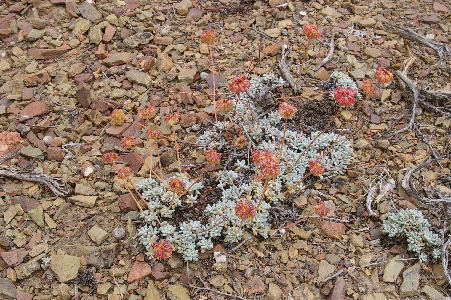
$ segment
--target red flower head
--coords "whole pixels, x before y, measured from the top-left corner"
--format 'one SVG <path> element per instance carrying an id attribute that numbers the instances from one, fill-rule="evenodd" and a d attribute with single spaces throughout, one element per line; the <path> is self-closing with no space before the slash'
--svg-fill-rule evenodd
<path id="1" fill-rule="evenodd" d="M 169 181 L 169 190 L 173 192 L 178 195 L 182 195 L 185 191 L 185 187 L 186 187 L 185 183 L 179 179 L 175 177 L 171 177 Z"/>
<path id="2" fill-rule="evenodd" d="M 374 86 L 371 80 L 369 79 L 365 80 L 364 80 L 362 84 L 362 91 L 366 96 L 367 98 L 371 98 L 374 94 L 375 90 Z"/>
<path id="3" fill-rule="evenodd" d="M 149 106 L 149 107 L 141 109 L 138 112 L 138 117 L 143 120 L 146 120 L 150 118 L 155 112 L 155 107 L 153 106 Z"/>
<path id="4" fill-rule="evenodd" d="M 240 219 L 245 220 L 249 218 L 253 218 L 256 214 L 256 209 L 254 205 L 251 201 L 240 200 L 236 205 L 235 208 L 235 213 Z"/>
<path id="5" fill-rule="evenodd" d="M 384 67 L 380 66 L 379 67 L 376 71 L 374 76 L 377 81 L 384 84 L 393 81 L 394 78 L 392 73 L 386 70 Z"/>
<path id="6" fill-rule="evenodd" d="M 297 112 L 298 111 L 296 107 L 286 102 L 282 102 L 279 106 L 278 112 L 283 118 L 288 119 L 294 116 Z"/>
<path id="7" fill-rule="evenodd" d="M 158 139 L 159 138 L 163 137 L 163 135 L 161 131 L 157 130 L 148 129 L 147 131 L 147 135 L 149 139 L 154 140 Z"/>
<path id="8" fill-rule="evenodd" d="M 246 147 L 247 143 L 247 139 L 242 135 L 241 135 L 237 137 L 233 143 L 233 146 L 239 149 L 244 149 L 242 148 Z"/>
<path id="9" fill-rule="evenodd" d="M 124 168 L 120 168 L 117 173 L 118 178 L 122 179 L 126 179 L 126 178 L 130 177 L 130 176 L 132 173 L 132 171 L 130 167 L 122 167 Z"/>
<path id="10" fill-rule="evenodd" d="M 137 142 L 135 137 L 133 136 L 127 136 L 123 138 L 122 139 L 120 143 L 121 147 L 125 149 L 131 149 L 135 146 Z"/>
<path id="11" fill-rule="evenodd" d="M 110 164 L 108 163 L 114 163 L 119 157 L 120 156 L 116 153 L 112 152 L 108 152 L 108 153 L 103 154 L 102 158 L 104 163 Z"/>
<path id="12" fill-rule="evenodd" d="M 319 176 L 323 174 L 325 170 L 326 166 L 322 165 L 316 160 L 314 161 L 310 161 L 309 164 L 309 169 L 310 173 L 314 175 L 315 176 Z"/>
<path id="13" fill-rule="evenodd" d="M 180 112 L 179 114 L 178 112 L 173 114 L 165 116 L 164 119 L 165 122 L 170 124 L 172 126 L 177 125 L 180 120 Z"/>
<path id="14" fill-rule="evenodd" d="M 234 108 L 233 101 L 228 99 L 220 99 L 216 101 L 216 106 L 217 112 L 221 112 L 226 113 L 233 111 Z"/>
<path id="15" fill-rule="evenodd" d="M 355 101 L 355 96 L 358 93 L 349 87 L 345 89 L 344 89 L 340 86 L 338 86 L 334 94 L 334 97 L 337 103 L 342 106 L 352 106 Z"/>
<path id="16" fill-rule="evenodd" d="M 213 45 L 215 43 L 217 36 L 216 32 L 215 31 L 210 29 L 205 31 L 201 34 L 201 41 L 209 45 Z"/>
<path id="17" fill-rule="evenodd" d="M 165 260 L 171 257 L 173 251 L 172 247 L 168 241 L 164 239 L 160 239 L 158 242 L 154 242 L 152 245 L 153 249 L 153 257 L 157 259 L 161 259 Z"/>
<path id="18" fill-rule="evenodd" d="M 210 149 L 206 149 L 205 152 L 205 156 L 208 164 L 210 165 L 214 165 L 218 163 L 219 163 L 220 159 L 222 155 L 222 154 L 217 152 L 217 151 Z"/>
<path id="19" fill-rule="evenodd" d="M 269 151 L 260 150 L 256 150 L 252 152 L 252 158 L 254 162 L 258 167 L 260 172 L 260 176 L 265 179 L 269 179 L 274 178 L 278 176 L 280 172 L 280 167 L 279 160 L 273 152 Z"/>
<path id="20" fill-rule="evenodd" d="M 250 82 L 246 75 L 239 75 L 241 76 L 237 76 L 232 79 L 232 82 L 229 83 L 229 87 L 231 91 L 236 93 L 239 94 L 243 92 L 249 88 L 250 86 Z"/>
<path id="21" fill-rule="evenodd" d="M 304 34 L 306 35 L 308 39 L 315 39 L 321 37 L 321 33 L 318 30 L 317 26 L 313 24 L 306 23 L 305 25 L 304 23 L 303 30 Z"/>
<path id="22" fill-rule="evenodd" d="M 111 123 L 115 126 L 120 126 L 124 124 L 126 116 L 125 115 L 124 111 L 120 109 L 114 109 L 110 116 Z"/>
<path id="23" fill-rule="evenodd" d="M 314 208 L 317 214 L 321 217 L 322 217 L 326 216 L 329 212 L 330 211 L 328 207 L 325 205 L 323 201 L 319 201 L 315 206 L 314 204 Z"/>

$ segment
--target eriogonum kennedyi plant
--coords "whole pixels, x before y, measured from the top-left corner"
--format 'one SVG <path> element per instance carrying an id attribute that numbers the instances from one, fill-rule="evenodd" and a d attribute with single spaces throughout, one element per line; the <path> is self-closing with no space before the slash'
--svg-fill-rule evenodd
<path id="1" fill-rule="evenodd" d="M 153 257 L 157 259 L 167 260 L 171 257 L 173 250 L 172 246 L 171 245 L 168 241 L 164 239 L 160 239 L 159 241 L 155 242 L 152 244 L 153 250 Z"/>
<path id="2" fill-rule="evenodd" d="M 112 125 L 119 126 L 123 125 L 125 121 L 126 117 L 126 116 L 123 110 L 121 109 L 114 109 L 111 114 L 110 117 L 110 118 Z"/>
<path id="3" fill-rule="evenodd" d="M 367 79 L 362 82 L 362 91 L 364 95 L 368 98 L 370 98 L 374 95 L 375 89 L 375 88 L 372 81 L 369 79 Z"/>
<path id="4" fill-rule="evenodd" d="M 383 84 L 391 82 L 394 78 L 392 73 L 385 69 L 384 67 L 380 66 L 379 67 L 376 71 L 374 76 L 375 78 L 378 82 Z"/>
<path id="5" fill-rule="evenodd" d="M 253 218 L 256 214 L 256 209 L 254 205 L 251 201 L 247 200 L 241 200 L 236 204 L 235 209 L 235 214 L 240 218 L 243 220 L 250 219 L 248 218 Z"/>
<path id="6" fill-rule="evenodd" d="M 357 92 L 349 87 L 346 87 L 346 89 L 344 89 L 340 86 L 338 86 L 334 94 L 334 98 L 339 105 L 342 106 L 348 107 L 353 105 L 355 101 L 355 99 Z"/>
<path id="7" fill-rule="evenodd" d="M 306 48 L 305 47 L 304 59 L 307 59 L 308 51 L 312 40 L 321 37 L 321 34 L 318 30 L 317 26 L 313 24 L 306 23 L 303 27 L 303 31 L 308 40 Z"/>
<path id="8" fill-rule="evenodd" d="M 231 82 L 229 84 L 229 89 L 233 92 L 237 93 L 238 94 L 242 93 L 247 90 L 250 86 L 250 82 L 246 75 L 241 75 L 233 78 Z"/>

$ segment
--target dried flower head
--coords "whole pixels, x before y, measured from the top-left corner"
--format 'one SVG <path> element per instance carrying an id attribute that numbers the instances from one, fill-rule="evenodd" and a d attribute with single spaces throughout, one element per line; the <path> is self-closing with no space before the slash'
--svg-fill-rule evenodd
<path id="1" fill-rule="evenodd" d="M 214 165 L 218 163 L 220 163 L 219 162 L 221 158 L 222 154 L 217 152 L 217 151 L 210 149 L 206 149 L 205 152 L 205 156 L 208 164 L 210 165 Z"/>
<path id="2" fill-rule="evenodd" d="M 227 113 L 232 112 L 234 108 L 233 101 L 229 99 L 220 99 L 216 101 L 216 108 L 217 112 L 226 114 Z"/>
<path id="3" fill-rule="evenodd" d="M 250 82 L 246 75 L 242 74 L 244 75 L 237 76 L 232 79 L 232 82 L 229 83 L 229 87 L 231 91 L 239 94 L 243 92 L 249 88 L 250 86 Z"/>
<path id="4" fill-rule="evenodd" d="M 126 136 L 125 138 L 124 136 L 120 142 L 121 147 L 124 149 L 133 149 L 137 142 L 135 137 L 133 136 Z"/>
<path id="5" fill-rule="evenodd" d="M 247 200 L 241 200 L 236 204 L 235 209 L 235 213 L 240 219 L 245 220 L 249 218 L 253 218 L 256 214 L 256 209 L 254 205 L 251 201 Z"/>
<path id="6" fill-rule="evenodd" d="M 186 186 L 184 182 L 178 178 L 174 177 L 173 177 L 169 179 L 169 187 L 168 189 L 178 195 L 182 195 L 185 191 Z"/>
<path id="7" fill-rule="evenodd" d="M 303 30 L 304 34 L 306 35 L 308 39 L 315 39 L 321 37 L 321 33 L 318 31 L 318 27 L 316 25 L 307 23 L 305 25 L 304 23 Z"/>
<path id="8" fill-rule="evenodd" d="M 158 242 L 154 242 L 152 245 L 153 249 L 153 257 L 157 259 L 161 259 L 165 260 L 172 256 L 173 249 L 171 245 L 168 241 L 164 239 L 160 239 Z"/>
<path id="9" fill-rule="evenodd" d="M 109 153 L 104 153 L 102 157 L 104 163 L 111 164 L 109 163 L 114 163 L 119 157 L 120 156 L 116 153 L 112 152 L 107 152 Z"/>
<path id="10" fill-rule="evenodd" d="M 132 171 L 130 167 L 124 167 L 120 168 L 117 172 L 117 174 L 118 178 L 122 179 L 126 179 L 126 178 L 130 177 L 130 176 L 132 173 Z"/>
<path id="11" fill-rule="evenodd" d="M 254 150 L 252 153 L 252 158 L 254 162 L 259 168 L 259 174 L 262 178 L 266 179 L 270 179 L 274 178 L 278 176 L 280 172 L 280 166 L 279 161 L 277 157 L 274 153 L 270 151 L 258 150 Z"/>
<path id="12" fill-rule="evenodd" d="M 164 121 L 172 126 L 177 125 L 180 120 L 180 113 L 178 112 L 170 115 L 166 115 L 164 118 Z"/>
<path id="13" fill-rule="evenodd" d="M 247 146 L 248 142 L 245 136 L 241 135 L 237 137 L 233 143 L 233 146 L 239 149 L 242 149 Z"/>
<path id="14" fill-rule="evenodd" d="M 310 161 L 309 164 L 309 169 L 310 173 L 314 175 L 315 176 L 319 176 L 323 174 L 325 170 L 326 166 L 322 165 L 317 161 L 319 160 L 314 160 L 316 161 Z"/>
<path id="15" fill-rule="evenodd" d="M 154 140 L 156 140 L 163 137 L 163 135 L 161 131 L 160 130 L 156 130 L 148 129 L 147 131 L 147 135 L 149 139 Z"/>
<path id="16" fill-rule="evenodd" d="M 328 207 L 325 205 L 323 201 L 319 201 L 315 206 L 314 204 L 314 208 L 317 214 L 321 217 L 322 217 L 326 216 L 329 212 L 330 211 Z"/>
<path id="17" fill-rule="evenodd" d="M 215 43 L 217 36 L 216 32 L 214 30 L 210 29 L 205 31 L 201 34 L 201 41 L 209 45 L 213 45 Z"/>
<path id="18" fill-rule="evenodd" d="M 150 118 L 155 112 L 155 107 L 153 106 L 148 106 L 150 107 L 143 108 L 138 111 L 138 117 L 143 120 L 146 120 Z"/>
<path id="19" fill-rule="evenodd" d="M 334 97 L 337 103 L 342 106 L 351 106 L 353 105 L 355 101 L 355 97 L 357 93 L 357 92 L 349 87 L 345 89 L 342 88 L 342 86 L 338 86 L 334 94 Z"/>
<path id="20" fill-rule="evenodd" d="M 374 86 L 371 80 L 369 79 L 365 80 L 364 80 L 362 84 L 362 91 L 365 95 L 367 98 L 371 98 L 374 94 L 375 90 Z"/>
<path id="21" fill-rule="evenodd" d="M 374 76 L 377 81 L 384 84 L 389 82 L 393 81 L 394 78 L 392 73 L 385 69 L 384 67 L 380 66 L 379 67 L 376 71 Z"/>
<path id="22" fill-rule="evenodd" d="M 279 106 L 278 112 L 283 118 L 288 119 L 294 116 L 297 112 L 298 111 L 296 107 L 286 102 L 282 102 Z"/>
<path id="23" fill-rule="evenodd" d="M 124 124 L 126 117 L 126 116 L 123 110 L 121 109 L 114 109 L 110 116 L 111 123 L 115 126 L 120 126 Z"/>

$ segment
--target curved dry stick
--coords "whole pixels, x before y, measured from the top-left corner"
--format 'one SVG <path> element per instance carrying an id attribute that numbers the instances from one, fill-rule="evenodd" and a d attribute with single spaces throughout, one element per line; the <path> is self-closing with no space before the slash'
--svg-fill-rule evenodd
<path id="1" fill-rule="evenodd" d="M 327 56 L 320 62 L 315 66 L 313 70 L 316 71 L 319 69 L 325 64 L 331 60 L 334 50 L 335 43 L 334 42 L 335 31 L 333 29 L 331 39 L 329 45 L 329 50 Z"/>

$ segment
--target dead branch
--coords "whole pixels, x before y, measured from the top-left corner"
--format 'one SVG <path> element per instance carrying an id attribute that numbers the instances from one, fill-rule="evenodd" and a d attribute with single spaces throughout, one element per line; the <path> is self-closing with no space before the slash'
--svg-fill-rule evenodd
<path id="1" fill-rule="evenodd" d="M 450 238 L 445 242 L 444 243 L 442 249 L 442 266 L 446 277 L 448 281 L 449 286 L 451 286 L 451 275 L 448 268 L 449 260 L 449 253 L 448 249 L 450 248 L 451 244 L 451 238 Z M 443 240 L 444 238 L 444 233 L 443 235 Z"/>
<path id="2" fill-rule="evenodd" d="M 288 53 L 288 46 L 284 45 L 282 47 L 282 56 L 278 66 L 281 73 L 281 75 L 285 81 L 287 81 L 290 86 L 293 90 L 293 92 L 295 95 L 299 93 L 300 92 L 297 87 L 296 82 L 291 74 L 289 66 L 286 61 Z"/>
<path id="3" fill-rule="evenodd" d="M 410 129 L 412 129 L 415 124 L 415 114 L 417 106 L 419 102 L 419 95 L 420 95 L 419 91 L 416 86 L 416 85 L 412 80 L 407 77 L 405 73 L 398 71 L 396 71 L 396 75 L 412 90 L 413 94 L 413 106 L 411 115 L 409 123 L 406 127 L 395 132 L 394 135 L 401 133 Z"/>
<path id="4" fill-rule="evenodd" d="M 434 41 L 426 38 L 418 34 L 410 29 L 404 29 L 399 26 L 394 24 L 386 23 L 385 25 L 389 31 L 409 40 L 416 41 L 422 44 L 435 50 L 439 56 L 440 60 L 444 59 L 446 55 L 451 55 L 451 49 L 447 44 Z"/>
<path id="5" fill-rule="evenodd" d="M 325 58 L 319 63 L 315 66 L 313 70 L 316 71 L 322 67 L 325 64 L 331 60 L 334 50 L 335 43 L 334 42 L 335 31 L 333 29 L 331 39 L 329 45 L 329 51 Z"/>

